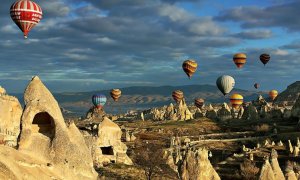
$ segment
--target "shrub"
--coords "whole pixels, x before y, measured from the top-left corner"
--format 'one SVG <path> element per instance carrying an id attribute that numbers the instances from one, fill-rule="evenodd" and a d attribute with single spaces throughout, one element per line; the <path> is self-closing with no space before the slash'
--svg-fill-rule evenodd
<path id="1" fill-rule="evenodd" d="M 257 179 L 257 174 L 259 173 L 260 169 L 255 166 L 255 163 L 254 163 L 248 159 L 245 159 L 243 163 L 240 166 L 241 176 L 246 180 L 250 180 Z"/>
<path id="2" fill-rule="evenodd" d="M 258 125 L 255 127 L 255 131 L 258 132 L 265 132 L 263 133 L 268 132 L 270 131 L 270 126 L 267 124 L 260 124 L 262 125 Z"/>

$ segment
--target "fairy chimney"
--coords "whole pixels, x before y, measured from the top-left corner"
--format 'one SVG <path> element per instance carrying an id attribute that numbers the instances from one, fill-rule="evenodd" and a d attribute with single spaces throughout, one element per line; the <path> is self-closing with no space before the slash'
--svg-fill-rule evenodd
<path id="1" fill-rule="evenodd" d="M 104 120 L 99 124 L 98 131 L 98 138 L 96 142 L 96 147 L 95 151 L 99 151 L 100 155 L 98 157 L 94 157 L 94 161 L 95 161 L 101 164 L 116 163 L 121 163 L 129 165 L 133 165 L 131 159 L 127 156 L 126 152 L 127 150 L 127 146 L 122 142 L 121 141 L 122 132 L 120 127 L 115 123 L 106 117 L 104 117 Z"/>
<path id="2" fill-rule="evenodd" d="M 96 179 L 97 175 L 93 167 L 93 163 L 90 151 L 86 145 L 83 136 L 73 122 L 68 126 L 66 125 L 61 111 L 57 102 L 51 93 L 37 76 L 34 76 L 27 87 L 24 94 L 25 108 L 22 116 L 21 123 L 22 128 L 20 137 L 18 150 L 22 153 L 29 154 L 53 165 L 58 170 L 57 174 L 63 174 L 66 179 Z"/>
<path id="3" fill-rule="evenodd" d="M 208 158 L 208 151 L 205 149 L 200 148 L 202 149 L 198 149 L 196 152 L 189 150 L 188 149 L 181 165 L 180 163 L 178 168 L 180 176 L 182 180 L 192 180 L 197 179 L 206 180 L 210 180 L 214 179 L 215 180 L 219 180 L 220 178 L 216 171 L 215 171 Z"/>

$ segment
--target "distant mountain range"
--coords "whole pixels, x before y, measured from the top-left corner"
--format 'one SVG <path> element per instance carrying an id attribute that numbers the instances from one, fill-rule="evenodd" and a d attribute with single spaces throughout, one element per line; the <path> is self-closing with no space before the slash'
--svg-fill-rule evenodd
<path id="1" fill-rule="evenodd" d="M 109 113 L 114 112 L 126 112 L 127 110 L 140 109 L 145 109 L 153 107 L 157 107 L 174 103 L 171 94 L 174 90 L 183 90 L 186 101 L 189 104 L 193 103 L 194 99 L 199 97 L 205 99 L 206 104 L 211 103 L 221 103 L 225 102 L 229 103 L 229 96 L 224 97 L 215 85 L 187 85 L 183 86 L 162 86 L 158 87 L 142 86 L 136 86 L 132 87 L 122 88 L 122 96 L 117 103 L 113 101 L 109 94 L 110 90 L 94 91 L 88 92 L 66 93 L 54 93 L 55 98 L 57 99 L 61 107 L 62 107 L 67 111 L 73 112 L 75 116 L 85 115 L 89 108 L 93 106 L 91 100 L 92 95 L 99 92 L 107 96 L 108 100 L 105 106 L 105 111 Z M 283 91 L 277 98 L 278 101 L 289 100 L 295 99 L 296 95 L 300 92 L 300 81 L 298 81 L 288 86 L 287 90 Z M 265 97 L 268 97 L 268 92 L 256 91 L 251 91 L 239 89 L 233 89 L 231 93 L 239 93 L 243 95 L 245 101 L 250 101 L 256 99 L 259 93 Z M 21 102 L 23 102 L 21 93 L 16 95 Z"/>
<path id="2" fill-rule="evenodd" d="M 122 96 L 117 103 L 112 100 L 109 94 L 110 90 L 94 91 L 89 92 L 67 93 L 54 93 L 55 98 L 57 99 L 61 107 L 65 109 L 73 112 L 77 115 L 84 115 L 92 105 L 91 100 L 92 95 L 100 92 L 107 96 L 108 100 L 105 106 L 106 112 L 124 112 L 128 110 L 135 109 L 144 109 L 166 105 L 169 105 L 170 103 L 174 103 L 171 94 L 174 90 L 180 90 L 184 92 L 185 99 L 188 104 L 193 103 L 194 99 L 199 97 L 205 99 L 206 103 L 216 103 L 229 102 L 228 97 L 224 97 L 215 85 L 186 85 L 184 86 L 162 86 L 158 87 L 140 86 L 136 86 L 132 87 L 122 88 Z M 244 97 L 245 101 L 249 101 L 257 98 L 258 93 L 267 96 L 267 92 L 251 91 L 244 90 L 240 89 L 234 89 L 231 93 L 241 93 Z M 17 95 L 22 102 L 23 102 L 21 93 Z"/>

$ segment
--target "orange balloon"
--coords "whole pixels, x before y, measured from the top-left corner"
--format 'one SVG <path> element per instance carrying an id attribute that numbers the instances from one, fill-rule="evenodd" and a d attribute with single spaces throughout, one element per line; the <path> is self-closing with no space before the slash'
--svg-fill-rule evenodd
<path id="1" fill-rule="evenodd" d="M 121 96 L 121 90 L 119 89 L 112 89 L 110 93 L 110 94 L 114 101 L 118 101 L 118 100 Z"/>
<path id="2" fill-rule="evenodd" d="M 246 62 L 246 57 L 247 59 L 246 54 L 240 53 L 238 53 L 234 55 L 233 60 L 236 65 L 238 68 L 242 68 Z"/>
<path id="3" fill-rule="evenodd" d="M 276 100 L 275 99 L 278 95 L 278 91 L 276 90 L 272 90 L 269 92 L 269 96 L 272 100 Z"/>
<path id="4" fill-rule="evenodd" d="M 172 95 L 173 99 L 177 102 L 175 103 L 179 103 L 184 97 L 184 95 L 182 91 L 178 90 L 174 91 L 173 90 Z"/>
<path id="5" fill-rule="evenodd" d="M 204 104 L 205 100 L 201 98 L 198 98 L 194 100 L 194 105 L 199 108 L 202 108 Z"/>
<path id="6" fill-rule="evenodd" d="M 184 71 L 187 75 L 189 78 L 190 79 L 192 75 L 196 72 L 198 64 L 197 63 L 195 60 L 187 60 L 183 62 L 182 67 Z"/>

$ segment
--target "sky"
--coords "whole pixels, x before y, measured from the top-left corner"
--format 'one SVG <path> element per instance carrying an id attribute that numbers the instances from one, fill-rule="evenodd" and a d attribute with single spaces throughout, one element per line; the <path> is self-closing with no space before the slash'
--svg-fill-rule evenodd
<path id="1" fill-rule="evenodd" d="M 24 39 L 22 33 L 10 18 L 9 9 L 14 0 L 4 0 L 0 7 L 0 84 L 10 93 L 23 92 L 32 76 L 38 75 L 49 88 L 53 92 L 87 91 L 134 86 L 145 86 L 205 84 L 210 84 L 214 85 L 217 78 L 222 75 L 232 75 L 235 79 L 237 88 L 253 90 L 253 83 L 261 83 L 261 90 L 277 89 L 282 92 L 289 84 L 299 80 L 300 74 L 300 21 L 298 17 L 300 5 L 300 1 L 294 0 L 245 0 L 241 1 L 231 0 L 86 0 L 35 0 L 43 8 L 43 19 L 29 34 L 28 39 Z M 182 62 L 189 58 L 197 60 L 198 69 L 190 81 L 182 70 Z M 247 62 L 243 69 L 237 69 L 232 60 L 233 55 L 239 52 L 247 53 Z M 263 53 L 268 53 L 272 58 L 265 68 L 258 58 Z"/>

